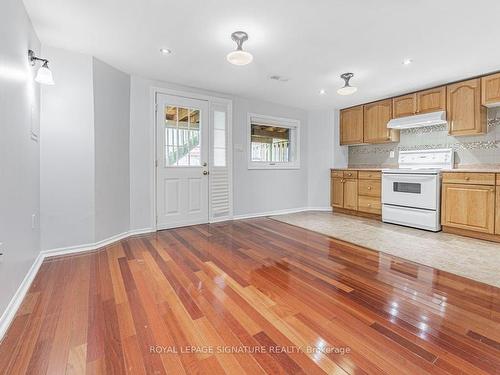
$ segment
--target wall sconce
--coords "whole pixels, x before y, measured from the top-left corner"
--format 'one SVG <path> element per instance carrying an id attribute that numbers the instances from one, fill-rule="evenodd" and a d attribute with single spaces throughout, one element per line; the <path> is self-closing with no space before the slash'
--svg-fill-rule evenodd
<path id="1" fill-rule="evenodd" d="M 51 85 L 55 85 L 53 78 L 52 73 L 48 66 L 48 60 L 40 58 L 35 55 L 34 51 L 28 50 L 28 56 L 29 60 L 32 66 L 35 66 L 36 62 L 38 61 L 42 62 L 42 66 L 38 69 L 37 74 L 35 78 L 35 81 L 42 84 Z"/>

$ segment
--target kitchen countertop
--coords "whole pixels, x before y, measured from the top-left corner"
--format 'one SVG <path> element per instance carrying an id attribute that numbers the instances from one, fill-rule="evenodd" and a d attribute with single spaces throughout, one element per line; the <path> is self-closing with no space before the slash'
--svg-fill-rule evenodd
<path id="1" fill-rule="evenodd" d="M 459 167 L 452 169 L 442 169 L 442 172 L 451 173 L 461 173 L 465 172 L 470 173 L 500 173 L 500 165 L 494 164 L 487 164 L 485 165 L 479 165 Z M 358 167 L 336 168 L 331 168 L 331 170 L 350 171 L 381 171 L 385 169 L 397 168 L 397 166 L 389 166 L 385 167 Z"/>

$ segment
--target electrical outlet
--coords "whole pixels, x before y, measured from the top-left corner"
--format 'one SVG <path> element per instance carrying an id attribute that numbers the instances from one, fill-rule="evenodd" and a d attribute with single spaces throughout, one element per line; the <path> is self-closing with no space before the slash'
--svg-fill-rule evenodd
<path id="1" fill-rule="evenodd" d="M 32 214 L 32 218 L 31 223 L 32 229 L 35 229 L 36 227 L 36 220 L 37 216 L 36 214 Z"/>
<path id="2" fill-rule="evenodd" d="M 394 158 L 395 156 L 395 151 L 391 150 L 393 151 L 390 151 L 390 158 Z"/>
<path id="3" fill-rule="evenodd" d="M 3 243 L 0 243 L 0 263 L 3 263 L 4 255 Z"/>

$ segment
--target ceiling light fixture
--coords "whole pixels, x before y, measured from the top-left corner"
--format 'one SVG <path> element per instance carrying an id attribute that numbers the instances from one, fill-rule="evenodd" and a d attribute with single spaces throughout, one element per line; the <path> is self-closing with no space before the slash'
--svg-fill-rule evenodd
<path id="1" fill-rule="evenodd" d="M 357 88 L 349 85 L 349 80 L 355 75 L 352 73 L 345 73 L 339 76 L 345 81 L 345 83 L 343 87 L 338 89 L 337 93 L 341 95 L 349 95 L 355 93 L 357 90 Z"/>
<path id="2" fill-rule="evenodd" d="M 237 43 L 237 49 L 227 54 L 227 61 L 234 65 L 241 66 L 247 65 L 252 62 L 253 58 L 252 54 L 246 51 L 243 51 L 242 46 L 244 42 L 248 40 L 248 33 L 241 31 L 236 31 L 231 34 L 231 39 Z"/>
<path id="3" fill-rule="evenodd" d="M 412 63 L 413 61 L 412 59 L 408 58 L 409 59 L 404 59 L 402 63 L 404 65 L 408 65 Z"/>
<path id="4" fill-rule="evenodd" d="M 326 94 L 326 90 L 325 89 L 321 89 L 319 92 L 320 95 L 322 95 Z"/>
<path id="5" fill-rule="evenodd" d="M 161 54 L 165 56 L 170 54 L 173 52 L 169 49 L 165 48 L 161 48 L 160 51 Z"/>
<path id="6" fill-rule="evenodd" d="M 38 58 L 32 50 L 28 50 L 28 56 L 29 60 L 32 66 L 35 66 L 36 62 L 38 61 L 42 62 L 42 66 L 38 70 L 37 74 L 35 78 L 35 81 L 42 84 L 51 85 L 55 85 L 53 78 L 52 73 L 48 66 L 48 60 L 46 59 Z"/>

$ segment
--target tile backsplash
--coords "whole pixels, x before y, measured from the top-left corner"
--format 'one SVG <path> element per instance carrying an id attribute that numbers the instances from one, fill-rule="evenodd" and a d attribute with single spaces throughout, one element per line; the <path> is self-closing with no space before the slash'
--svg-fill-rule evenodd
<path id="1" fill-rule="evenodd" d="M 438 125 L 429 127 L 401 130 L 399 143 L 372 145 L 349 146 L 349 167 L 393 167 L 398 165 L 398 152 L 405 150 L 451 148 L 455 151 L 455 167 L 461 167 L 483 165 L 500 165 L 500 108 L 488 109 L 488 130 L 486 134 L 475 136 L 465 136 L 459 137 L 449 136 L 446 125 Z M 394 151 L 394 158 L 390 158 L 390 151 Z"/>

